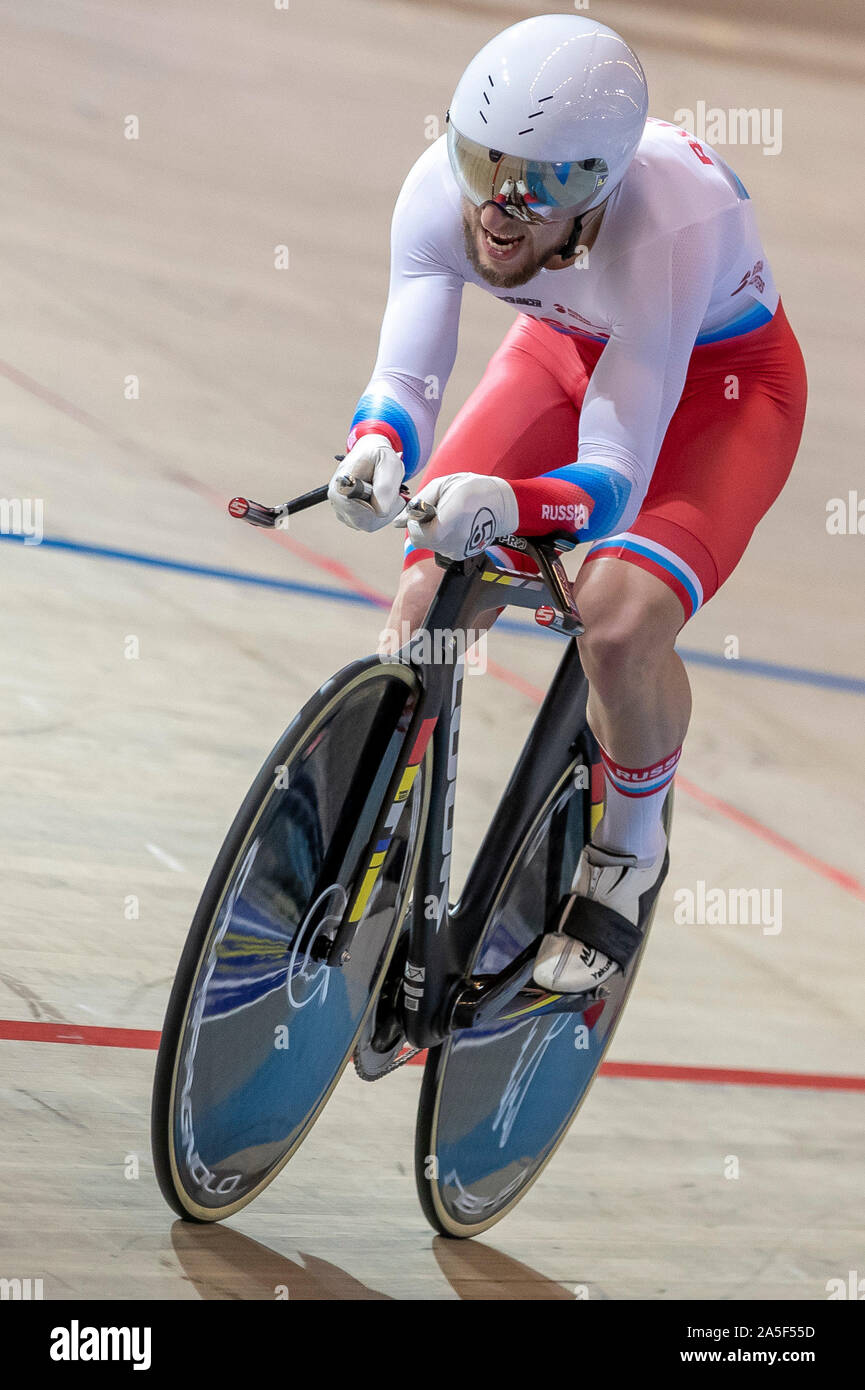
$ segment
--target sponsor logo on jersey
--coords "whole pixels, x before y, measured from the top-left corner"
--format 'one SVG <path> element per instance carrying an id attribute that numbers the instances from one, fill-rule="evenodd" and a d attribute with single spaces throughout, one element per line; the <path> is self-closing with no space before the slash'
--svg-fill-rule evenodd
<path id="1" fill-rule="evenodd" d="M 536 321 L 548 325 L 558 333 L 568 336 L 586 336 L 608 340 L 610 330 L 602 328 L 579 316 L 573 311 L 568 311 L 575 318 L 580 317 L 580 324 L 563 323 L 559 320 L 545 315 L 527 315 Z"/>
<path id="2" fill-rule="evenodd" d="M 589 515 L 588 509 L 584 503 L 570 503 L 568 504 L 543 504 L 541 508 L 541 520 L 562 521 L 570 523 L 577 531 L 588 525 Z"/>
<path id="3" fill-rule="evenodd" d="M 558 303 L 553 306 L 558 313 L 566 314 L 591 328 L 596 328 L 596 331 L 601 331 L 588 319 L 580 313 Z"/>
<path id="4" fill-rule="evenodd" d="M 751 271 L 746 272 L 737 288 L 731 294 L 730 298 L 737 294 L 749 286 L 753 286 L 762 294 L 765 289 L 765 283 L 761 274 L 764 268 L 764 264 L 761 259 L 755 265 Z"/>
<path id="5" fill-rule="evenodd" d="M 534 298 L 517 297 L 505 295 L 503 296 L 497 296 L 501 300 L 510 304 L 538 307 L 542 307 L 542 301 Z"/>

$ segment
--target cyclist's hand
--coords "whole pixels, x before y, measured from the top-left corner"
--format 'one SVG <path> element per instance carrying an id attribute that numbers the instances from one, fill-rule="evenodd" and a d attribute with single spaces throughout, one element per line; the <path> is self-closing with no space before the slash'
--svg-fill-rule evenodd
<path id="1" fill-rule="evenodd" d="M 401 454 L 396 452 L 387 437 L 371 433 L 362 436 L 340 464 L 329 485 L 328 496 L 339 519 L 352 528 L 372 532 L 389 523 L 405 504 L 399 494 L 399 488 L 405 474 Z M 372 484 L 373 492 L 371 502 L 343 497 L 337 487 L 337 478 L 347 475 Z"/>
<path id="2" fill-rule="evenodd" d="M 465 472 L 446 475 L 433 480 L 420 490 L 416 498 L 436 506 L 436 516 L 426 523 L 406 519 L 406 509 L 394 520 L 396 525 L 407 523 L 410 539 L 416 547 L 430 549 L 450 558 L 461 559 L 481 552 L 499 536 L 514 534 L 519 522 L 518 506 L 514 492 L 509 483 L 500 477 Z"/>

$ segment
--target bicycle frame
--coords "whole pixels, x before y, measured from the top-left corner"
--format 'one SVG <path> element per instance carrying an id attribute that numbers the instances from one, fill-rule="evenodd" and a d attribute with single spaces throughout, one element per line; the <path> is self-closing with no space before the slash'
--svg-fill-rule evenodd
<path id="1" fill-rule="evenodd" d="M 449 907 L 450 859 L 464 665 L 452 634 L 470 628 L 479 614 L 503 603 L 537 609 L 543 597 L 552 598 L 558 631 L 582 632 L 569 595 L 567 580 L 551 541 L 528 542 L 522 538 L 517 542 L 537 563 L 541 578 L 505 569 L 483 555 L 462 562 L 436 561 L 446 570 L 421 630 L 441 635 L 442 660 L 415 661 L 411 642 L 402 651 L 418 673 L 424 694 L 419 719 L 432 729 L 433 763 L 429 812 L 414 887 L 409 923 L 409 946 L 402 991 L 402 1023 L 411 1046 L 435 1047 L 456 1029 L 486 1024 L 501 1014 L 530 981 L 537 941 L 497 976 L 467 979 L 466 971 L 487 913 L 550 787 L 563 776 L 581 753 L 588 763 L 591 750 L 580 745 L 584 730 L 587 688 L 575 641 L 570 640 L 456 904 Z M 539 1012 L 580 1012 L 598 995 L 551 995 L 535 990 L 523 1001 Z"/>
<path id="2" fill-rule="evenodd" d="M 479 615 L 493 607 L 516 606 L 533 608 L 542 624 L 573 639 L 583 631 L 557 551 L 575 548 L 576 540 L 555 532 L 543 537 L 500 536 L 493 543 L 526 553 L 536 563 L 537 576 L 509 569 L 490 559 L 486 552 L 459 562 L 435 555 L 445 572 L 420 631 L 441 634 L 441 660 L 418 659 L 411 640 L 394 658 L 411 666 L 419 679 L 419 690 L 381 814 L 357 866 L 367 863 L 350 915 L 342 921 L 334 937 L 321 939 L 319 957 L 335 967 L 348 958 L 360 917 L 383 858 L 381 838 L 400 813 L 431 736 L 432 766 L 429 809 L 414 883 L 409 922 L 409 946 L 401 997 L 401 1024 L 410 1045 L 419 1048 L 436 1046 L 454 1031 L 491 1022 L 517 1001 L 526 1013 L 581 1012 L 608 992 L 602 986 L 581 995 L 556 995 L 528 988 L 540 936 L 497 976 L 467 978 L 467 968 L 489 910 L 546 795 L 581 755 L 586 765 L 592 760 L 591 736 L 585 722 L 587 686 L 574 639 L 568 645 L 470 871 L 458 904 L 449 905 L 450 861 L 463 672 L 456 635 L 470 629 Z M 324 501 L 328 488 L 320 487 L 274 509 L 238 496 L 229 505 L 230 514 L 258 526 L 278 526 L 290 515 Z M 370 485 L 350 479 L 347 495 L 367 498 Z"/>

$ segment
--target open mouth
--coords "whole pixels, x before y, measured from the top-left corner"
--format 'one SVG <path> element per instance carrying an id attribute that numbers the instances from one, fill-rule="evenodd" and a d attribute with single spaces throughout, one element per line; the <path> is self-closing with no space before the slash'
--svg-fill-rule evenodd
<path id="1" fill-rule="evenodd" d="M 482 228 L 485 249 L 492 258 L 498 261 L 506 261 L 514 258 L 518 253 L 520 247 L 525 239 L 525 234 L 505 237 L 497 236 Z"/>

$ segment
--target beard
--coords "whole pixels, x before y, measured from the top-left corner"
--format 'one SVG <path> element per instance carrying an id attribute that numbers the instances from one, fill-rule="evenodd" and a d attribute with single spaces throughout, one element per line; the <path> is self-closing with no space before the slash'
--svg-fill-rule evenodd
<path id="1" fill-rule="evenodd" d="M 513 288 L 523 286 L 533 279 L 551 258 L 557 255 L 560 248 L 547 249 L 537 254 L 521 269 L 495 268 L 482 263 L 477 246 L 476 232 L 480 226 L 480 220 L 474 228 L 469 218 L 463 211 L 463 225 L 464 243 L 466 255 L 476 273 L 489 284 L 496 288 Z"/>

